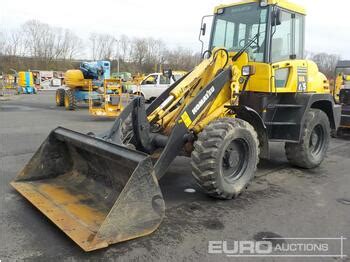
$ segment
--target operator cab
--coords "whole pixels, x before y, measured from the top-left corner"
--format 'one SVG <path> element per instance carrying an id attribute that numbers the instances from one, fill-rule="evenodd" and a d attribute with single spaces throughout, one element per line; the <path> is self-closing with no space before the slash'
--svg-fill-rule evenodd
<path id="1" fill-rule="evenodd" d="M 338 103 L 350 105 L 350 61 L 338 61 L 338 63 L 335 70 L 335 86 L 333 91 L 333 95 L 335 99 Z"/>
<path id="2" fill-rule="evenodd" d="M 243 49 L 248 55 L 250 61 L 255 62 L 272 63 L 286 60 L 297 59 L 303 59 L 304 53 L 304 24 L 305 10 L 296 5 L 283 0 L 249 1 L 228 5 L 223 5 L 215 8 L 213 23 L 210 39 L 209 51 L 216 47 L 223 47 L 230 52 L 238 52 Z"/>

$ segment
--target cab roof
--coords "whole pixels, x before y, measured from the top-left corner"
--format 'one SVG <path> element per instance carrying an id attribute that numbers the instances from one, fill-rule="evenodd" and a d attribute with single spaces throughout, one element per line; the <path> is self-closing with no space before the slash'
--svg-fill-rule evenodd
<path id="1" fill-rule="evenodd" d="M 286 0 L 267 0 L 268 5 L 276 5 L 282 8 L 296 12 L 301 14 L 306 15 L 306 11 L 305 8 L 297 4 L 290 2 Z M 243 1 L 236 2 L 229 4 L 225 4 L 215 7 L 214 12 L 215 13 L 217 13 L 217 10 L 223 8 L 234 6 L 241 5 L 249 3 L 258 3 L 261 1 L 257 0 L 241 0 Z"/>

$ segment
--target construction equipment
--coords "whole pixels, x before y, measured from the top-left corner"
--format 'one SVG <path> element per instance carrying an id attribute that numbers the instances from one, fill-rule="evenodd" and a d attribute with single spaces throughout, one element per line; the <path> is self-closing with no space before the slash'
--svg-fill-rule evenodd
<path id="1" fill-rule="evenodd" d="M 110 78 L 110 61 L 95 61 L 93 62 L 82 62 L 78 70 L 69 70 L 65 73 L 64 82 L 67 88 L 60 88 L 56 90 L 56 106 L 64 106 L 68 110 L 75 110 L 78 102 L 82 102 L 89 103 L 89 98 L 99 103 L 100 95 L 99 89 L 103 86 L 103 81 Z M 89 95 L 89 88 L 92 84 L 93 90 Z"/>
<path id="2" fill-rule="evenodd" d="M 18 94 L 17 85 L 16 87 L 17 83 L 15 81 L 15 76 L 11 74 L 0 74 L 0 96 L 9 96 L 13 95 Z"/>
<path id="3" fill-rule="evenodd" d="M 17 76 L 18 94 L 36 94 L 37 92 L 35 87 L 34 86 L 33 76 L 32 72 L 19 71 L 21 72 L 16 72 Z"/>
<path id="4" fill-rule="evenodd" d="M 333 91 L 334 98 L 336 102 L 340 104 L 342 107 L 341 119 L 340 126 L 335 136 L 343 136 L 346 131 L 350 129 L 350 61 L 344 61 L 339 61 L 336 67 L 335 74 L 335 85 Z"/>
<path id="5" fill-rule="evenodd" d="M 125 92 L 123 84 L 120 79 L 109 79 L 104 81 L 104 86 L 103 84 L 104 89 L 102 94 L 100 94 L 101 98 L 98 100 L 102 102 L 97 103 L 92 99 L 93 95 L 93 89 L 91 84 L 89 90 L 90 94 L 89 105 L 89 113 L 94 116 L 117 117 L 121 112 L 129 103 L 134 97 L 134 95 L 127 92 Z"/>
<path id="6" fill-rule="evenodd" d="M 140 78 L 144 76 L 139 74 L 135 75 L 130 74 L 132 73 L 126 72 L 120 72 L 118 73 L 112 73 L 112 78 L 116 79 L 120 79 L 122 82 L 123 88 L 125 92 L 132 93 L 133 88 L 135 88 L 135 86 L 139 86 L 143 78 Z"/>
<path id="7" fill-rule="evenodd" d="M 269 141 L 285 142 L 286 155 L 291 164 L 303 168 L 313 168 L 319 166 L 324 159 L 330 139 L 330 131 L 337 129 L 340 119 L 340 106 L 335 105 L 325 76 L 319 72 L 315 62 L 302 60 L 304 48 L 304 9 L 287 1 L 277 0 L 248 1 L 216 7 L 209 51 L 201 63 L 164 92 L 146 109 L 143 98 L 137 97 L 123 110 L 109 131 L 99 135 L 85 135 L 59 127 L 52 132 L 27 165 L 11 184 L 26 198 L 87 252 L 119 242 L 146 235 L 154 231 L 162 221 L 165 211 L 164 201 L 157 180 L 161 179 L 176 156 L 181 155 L 191 156 L 192 173 L 199 184 L 209 195 L 222 199 L 230 199 L 239 195 L 253 179 L 259 158 L 269 158 Z M 207 27 L 202 25 L 202 35 Z"/>

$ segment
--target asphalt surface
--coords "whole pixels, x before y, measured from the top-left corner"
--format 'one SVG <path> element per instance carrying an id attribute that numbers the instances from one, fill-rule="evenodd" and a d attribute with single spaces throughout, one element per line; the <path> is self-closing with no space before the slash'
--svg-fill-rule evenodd
<path id="1" fill-rule="evenodd" d="M 72 113 L 54 106 L 54 92 L 44 92 L 37 95 L 22 95 L 0 101 L 0 191 L 1 195 L 0 250 L 0 261 L 26 260 L 31 261 L 95 261 L 99 260 L 116 261 L 350 261 L 348 257 L 286 258 L 235 258 L 220 254 L 208 254 L 208 240 L 224 240 L 232 243 L 236 240 L 260 240 L 262 236 L 276 236 L 286 238 L 349 238 L 343 242 L 343 253 L 350 256 L 350 139 L 332 139 L 327 158 L 320 167 L 313 170 L 303 170 L 290 167 L 284 155 L 283 144 L 271 144 L 273 160 L 260 162 L 256 177 L 249 189 L 236 199 L 231 201 L 220 201 L 209 198 L 197 187 L 191 175 L 189 159 L 180 157 L 176 159 L 160 182 L 166 202 L 166 217 L 158 230 L 149 236 L 114 245 L 102 250 L 89 253 L 85 253 L 72 241 L 43 215 L 13 189 L 9 184 L 28 161 L 52 129 L 61 126 L 85 133 L 91 131 L 96 133 L 103 132 L 114 123 L 109 119 L 95 118 L 88 115 L 86 106 Z M 186 193 L 187 189 L 195 189 L 195 193 Z M 340 251 L 340 242 L 335 242 L 330 245 L 338 245 Z"/>

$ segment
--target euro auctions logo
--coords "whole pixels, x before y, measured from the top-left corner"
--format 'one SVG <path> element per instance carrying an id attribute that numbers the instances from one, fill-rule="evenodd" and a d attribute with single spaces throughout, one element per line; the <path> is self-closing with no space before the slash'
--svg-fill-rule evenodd
<path id="1" fill-rule="evenodd" d="M 240 241 L 208 241 L 208 253 L 215 255 L 223 255 L 227 257 L 315 257 L 313 258 L 322 257 L 343 258 L 347 257 L 344 253 L 344 241 L 347 239 L 342 237 L 340 238 L 265 238 L 261 241 L 246 241 L 248 240 Z"/>
<path id="2" fill-rule="evenodd" d="M 271 254 L 273 251 L 273 247 L 272 242 L 268 241 L 233 241 L 233 243 L 228 243 L 228 241 L 209 241 L 208 249 L 208 253 L 213 254 L 239 255 L 248 254 L 253 254 L 262 255 Z"/>

